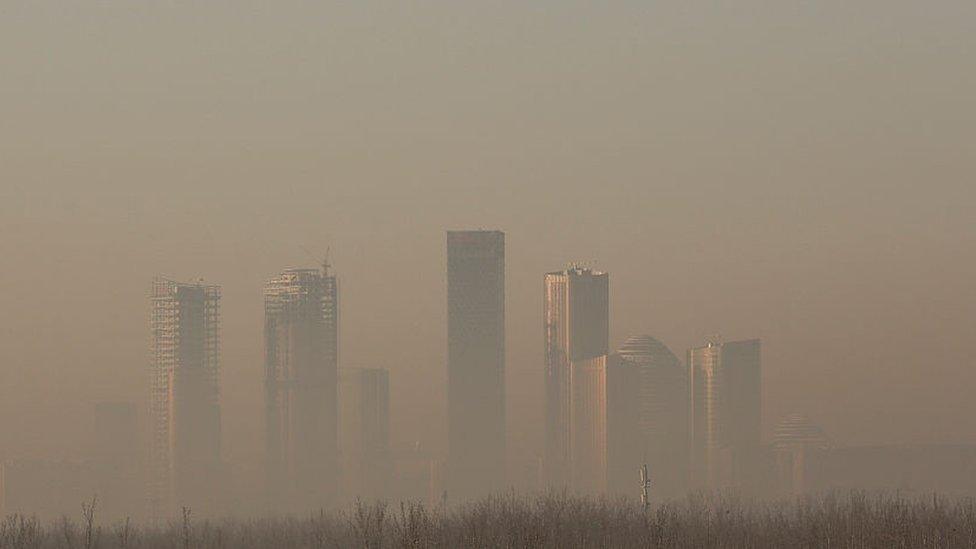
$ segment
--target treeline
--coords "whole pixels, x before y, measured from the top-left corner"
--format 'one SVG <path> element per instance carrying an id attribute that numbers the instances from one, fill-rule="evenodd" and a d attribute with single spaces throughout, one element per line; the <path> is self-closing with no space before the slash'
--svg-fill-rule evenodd
<path id="1" fill-rule="evenodd" d="M 432 509 L 416 503 L 361 503 L 343 512 L 318 512 L 308 516 L 258 519 L 194 520 L 191 509 L 163 525 L 133 525 L 128 520 L 111 525 L 98 524 L 96 500 L 80 506 L 77 522 L 66 517 L 43 526 L 35 519 L 19 515 L 7 516 L 0 524 L 0 548 L 134 548 L 372 548 L 428 548 L 498 547 L 515 548 L 619 547 L 847 547 L 870 548 L 913 547 L 976 547 L 976 506 L 971 498 L 950 500 L 934 496 L 924 498 L 857 492 L 774 502 L 753 500 L 733 494 L 697 495 L 643 509 L 632 501 L 578 498 L 555 493 L 537 498 L 498 496 L 450 509 Z"/>

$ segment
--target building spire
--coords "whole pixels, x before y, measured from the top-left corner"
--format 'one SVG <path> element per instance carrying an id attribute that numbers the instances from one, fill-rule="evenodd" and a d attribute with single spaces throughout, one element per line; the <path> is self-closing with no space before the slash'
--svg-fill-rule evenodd
<path id="1" fill-rule="evenodd" d="M 327 247 L 327 248 L 322 261 L 322 268 L 323 276 L 328 276 L 332 265 L 330 258 L 331 256 L 331 246 Z"/>

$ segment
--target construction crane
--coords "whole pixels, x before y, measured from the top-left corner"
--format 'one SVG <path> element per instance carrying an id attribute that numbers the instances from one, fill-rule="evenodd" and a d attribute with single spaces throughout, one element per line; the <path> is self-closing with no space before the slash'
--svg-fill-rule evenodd
<path id="1" fill-rule="evenodd" d="M 320 265 L 322 269 L 323 276 L 328 276 L 329 271 L 332 265 L 330 261 L 331 253 L 331 246 L 329 246 L 322 257 Z M 319 258 L 304 246 L 300 245 L 299 247 L 311 258 L 318 260 Z"/>

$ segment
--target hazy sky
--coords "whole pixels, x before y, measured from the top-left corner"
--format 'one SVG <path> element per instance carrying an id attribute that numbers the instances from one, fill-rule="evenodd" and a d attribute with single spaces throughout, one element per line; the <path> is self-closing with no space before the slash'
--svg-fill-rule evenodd
<path id="1" fill-rule="evenodd" d="M 970 0 L 735 1 L 331 2 L 0 0 L 0 457 L 71 454 L 83 444 L 94 400 L 144 400 L 148 362 L 148 288 L 155 273 L 223 284 L 223 409 L 226 458 L 252 464 L 262 457 L 262 282 L 285 267 L 308 265 L 330 245 L 342 286 L 341 363 L 390 368 L 396 442 L 422 439 L 438 447 L 444 430 L 445 229 L 496 227 L 508 233 L 509 420 L 512 451 L 522 457 L 537 451 L 542 409 L 542 273 L 575 260 L 593 261 L 611 273 L 613 343 L 642 331 L 660 338 L 679 355 L 711 334 L 763 338 L 767 427 L 787 411 L 807 412 L 839 443 L 976 442 L 976 361 L 973 354 L 976 266 L 976 4 Z"/>

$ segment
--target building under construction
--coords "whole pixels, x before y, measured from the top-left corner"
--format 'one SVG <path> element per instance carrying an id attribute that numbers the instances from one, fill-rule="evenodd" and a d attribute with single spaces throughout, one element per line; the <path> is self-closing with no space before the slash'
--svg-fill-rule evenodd
<path id="1" fill-rule="evenodd" d="M 218 286 L 199 283 L 181 283 L 157 277 L 152 284 L 150 321 L 151 335 L 150 413 L 151 428 L 150 511 L 154 517 L 170 517 L 180 505 L 204 511 L 214 509 L 220 460 L 219 366 L 220 358 L 220 290 Z"/>
<path id="2" fill-rule="evenodd" d="M 267 450 L 267 479 L 270 502 L 276 510 L 303 509 L 326 505 L 336 497 L 338 465 L 338 295 L 337 280 L 325 264 L 322 269 L 290 269 L 269 280 L 265 287 L 265 367 Z"/>

